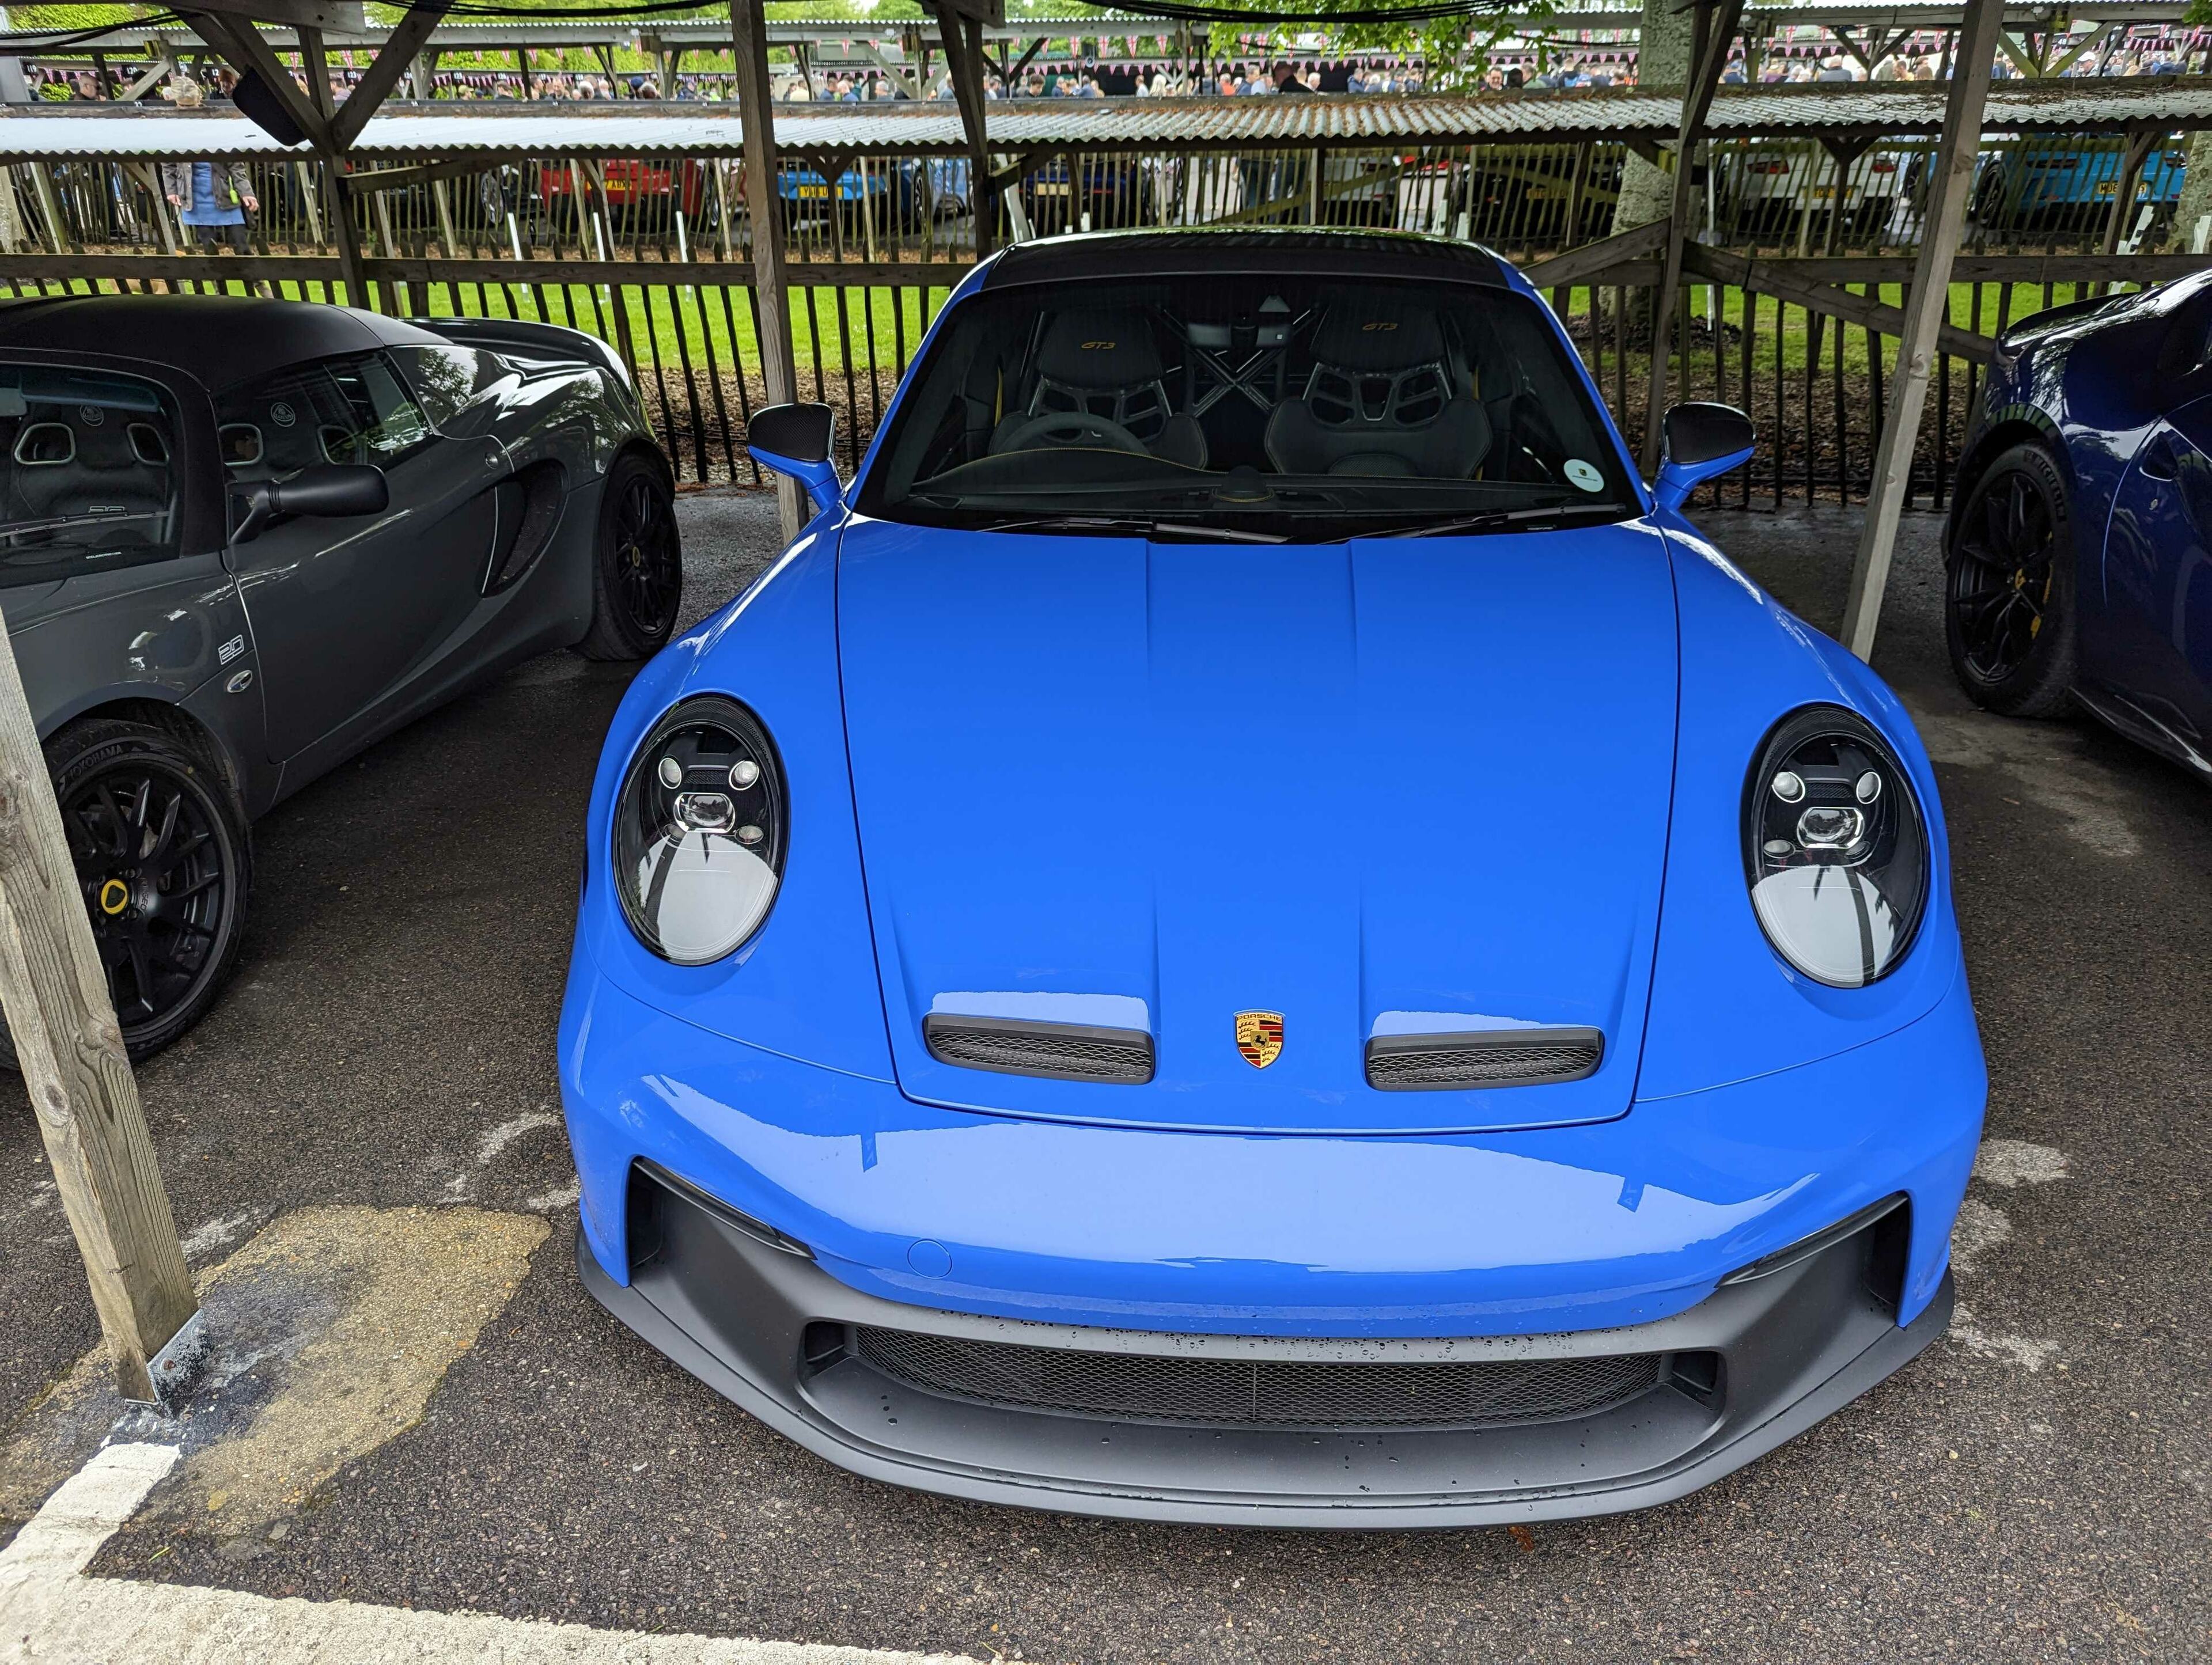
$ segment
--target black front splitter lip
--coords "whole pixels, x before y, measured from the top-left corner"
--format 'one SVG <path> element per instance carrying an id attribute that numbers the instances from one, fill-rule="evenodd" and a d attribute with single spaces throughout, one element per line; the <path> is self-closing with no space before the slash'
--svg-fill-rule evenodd
<path id="1" fill-rule="evenodd" d="M 1908 1326 L 1890 1325 L 1808 1390 L 1703 1444 L 1686 1460 L 1615 1484 L 1367 1501 L 1335 1498 L 1282 1498 L 1100 1486 L 921 1461 L 846 1436 L 842 1430 L 764 1389 L 720 1353 L 698 1340 L 636 1288 L 617 1285 L 599 1266 L 579 1231 L 575 1245 L 580 1276 L 594 1299 L 659 1352 L 732 1402 L 814 1454 L 848 1471 L 901 1486 L 975 1502 L 1122 1520 L 1284 1529 L 1444 1529 L 1584 1518 L 1650 1508 L 1705 1487 L 1806 1431 L 1871 1389 L 1948 1332 L 1953 1308 L 1953 1283 L 1948 1273 L 1929 1305 Z"/>

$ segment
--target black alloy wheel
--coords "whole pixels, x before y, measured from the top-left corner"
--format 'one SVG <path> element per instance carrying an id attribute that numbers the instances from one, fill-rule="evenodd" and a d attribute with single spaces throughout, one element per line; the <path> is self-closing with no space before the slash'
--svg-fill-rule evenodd
<path id="1" fill-rule="evenodd" d="M 221 773 L 181 734 L 140 723 L 92 719 L 64 730 L 47 747 L 68 850 L 126 1048 L 134 1058 L 145 1056 L 176 1039 L 205 1012 L 235 962 L 250 881 L 250 860 L 242 810 Z"/>
<path id="2" fill-rule="evenodd" d="M 2005 182 L 2002 175 L 1993 168 L 1984 172 L 1977 182 L 1973 195 L 1972 216 L 1977 225 L 1985 228 L 1996 227 L 2004 214 Z"/>
<path id="3" fill-rule="evenodd" d="M 2064 704 L 2074 672 L 2073 539 L 2064 482 L 2050 454 L 2039 445 L 2022 444 L 2000 456 L 1978 481 L 1954 526 L 1947 567 L 1946 633 L 1954 667 L 1962 688 L 1979 704 L 2007 715 L 2048 715 Z"/>
<path id="4" fill-rule="evenodd" d="M 681 548 L 672 494 L 664 475 L 646 458 L 632 452 L 620 459 L 610 472 L 602 501 L 599 542 L 595 561 L 592 620 L 580 647 L 587 657 L 602 659 L 637 659 L 659 650 L 672 634 L 684 592 Z"/>

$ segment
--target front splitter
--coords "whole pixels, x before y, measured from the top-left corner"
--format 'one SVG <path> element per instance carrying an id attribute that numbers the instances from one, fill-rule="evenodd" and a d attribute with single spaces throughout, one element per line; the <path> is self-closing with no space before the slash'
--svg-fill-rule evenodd
<path id="1" fill-rule="evenodd" d="M 1229 1337 L 1160 1337 L 988 1318 L 889 1302 L 848 1288 L 808 1259 L 764 1242 L 713 1212 L 638 1176 L 664 1213 L 651 1250 L 626 1289 L 607 1276 L 579 1237 L 579 1272 L 594 1298 L 655 1348 L 734 1403 L 830 1462 L 886 1482 L 964 1499 L 1115 1518 L 1280 1528 L 1436 1528 L 1583 1517 L 1650 1507 L 1699 1489 L 1802 1432 L 1876 1385 L 1947 1330 L 1953 1304 L 1950 1280 L 1912 1324 L 1899 1328 L 1867 1279 L 1870 1234 L 1862 1232 L 1766 1279 L 1723 1287 L 1685 1313 L 1642 1327 L 1498 1340 L 1374 1343 Z M 1555 1358 L 1630 1352 L 1718 1354 L 1723 1364 L 1712 1393 L 1698 1397 L 1667 1386 L 1596 1416 L 1505 1427 L 1458 1429 L 1279 1429 L 1121 1420 L 942 1396 L 878 1374 L 848 1351 L 824 1352 L 823 1337 L 861 1326 L 992 1341 L 1112 1352 L 1237 1352 L 1285 1358 Z"/>

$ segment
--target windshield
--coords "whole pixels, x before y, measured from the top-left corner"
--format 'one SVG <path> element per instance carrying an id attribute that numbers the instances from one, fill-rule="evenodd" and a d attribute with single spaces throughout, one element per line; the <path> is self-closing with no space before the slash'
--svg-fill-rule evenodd
<path id="1" fill-rule="evenodd" d="M 179 479 L 173 460 L 178 424 L 167 392 L 137 378 L 21 364 L 0 366 L 0 586 L 51 581 L 168 558 L 178 553 Z"/>
<path id="2" fill-rule="evenodd" d="M 1322 541 L 1430 531 L 1504 531 L 1626 518 L 1641 512 L 1616 445 L 1537 301 L 1499 288 L 1458 283 L 1395 283 L 1230 274 L 987 290 L 957 307 L 919 367 L 856 502 L 864 514 L 941 526 Z"/>

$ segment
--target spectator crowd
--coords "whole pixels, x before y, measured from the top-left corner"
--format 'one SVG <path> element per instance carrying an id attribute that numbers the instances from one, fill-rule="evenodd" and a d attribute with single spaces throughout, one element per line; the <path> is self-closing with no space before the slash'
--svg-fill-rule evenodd
<path id="1" fill-rule="evenodd" d="M 1567 43 L 1493 52 L 1485 70 L 1465 85 L 1458 76 L 1436 76 L 1419 57 L 1274 58 L 1265 55 L 1183 63 L 1070 57 L 1024 66 L 1012 76 L 986 76 L 988 99 L 1233 96 L 1285 94 L 1415 94 L 1437 88 L 1482 91 L 1543 91 L 1637 85 L 1637 53 L 1632 46 Z M 435 97 L 453 100 L 651 100 L 719 101 L 733 95 L 728 72 L 687 72 L 670 77 L 650 70 L 573 71 L 449 68 L 434 75 Z M 1723 75 L 1728 84 L 1936 81 L 1948 76 L 1948 55 L 1941 38 L 1931 35 L 1907 42 L 1869 68 L 1828 39 L 1772 41 L 1751 58 L 1738 51 Z M 2067 78 L 2185 73 L 2212 60 L 2212 32 L 2166 33 L 2123 30 L 2055 73 Z M 774 79 L 775 96 L 785 102 L 860 102 L 909 99 L 902 81 L 883 70 L 799 63 L 781 68 Z M 48 64 L 27 66 L 31 96 L 42 101 L 93 101 L 113 97 L 143 65 L 119 60 L 93 69 Z M 210 63 L 196 77 L 208 99 L 227 98 L 235 77 Z M 940 64 L 928 81 L 927 97 L 951 98 L 951 88 Z M 349 69 L 332 73 L 333 96 L 343 99 L 359 73 Z M 2009 57 L 2001 53 L 1992 72 L 2000 80 L 2023 73 Z"/>

